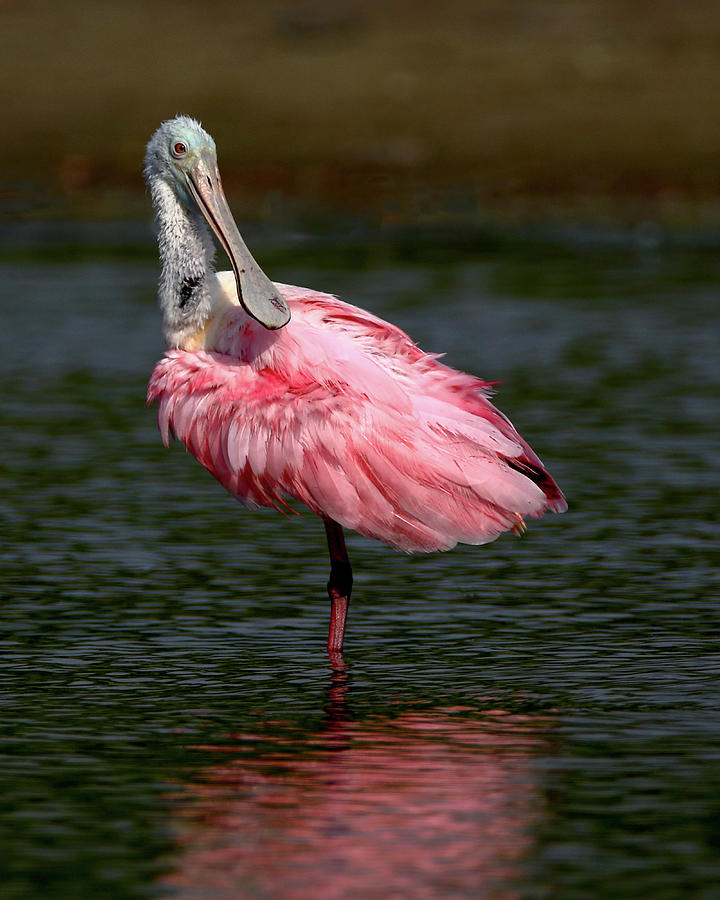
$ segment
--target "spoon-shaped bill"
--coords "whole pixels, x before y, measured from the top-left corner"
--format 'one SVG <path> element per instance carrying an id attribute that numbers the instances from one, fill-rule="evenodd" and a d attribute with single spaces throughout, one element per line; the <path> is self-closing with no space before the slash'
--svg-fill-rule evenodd
<path id="1" fill-rule="evenodd" d="M 188 169 L 188 186 L 200 210 L 225 250 L 234 271 L 240 303 L 248 314 L 267 329 L 274 330 L 283 327 L 290 320 L 290 310 L 275 286 L 265 274 L 253 257 L 243 240 L 231 213 L 221 185 L 219 173 L 214 161 L 201 154 Z"/>

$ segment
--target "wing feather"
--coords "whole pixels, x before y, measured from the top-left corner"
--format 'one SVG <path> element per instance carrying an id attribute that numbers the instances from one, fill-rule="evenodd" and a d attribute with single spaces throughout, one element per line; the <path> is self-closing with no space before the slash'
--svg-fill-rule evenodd
<path id="1" fill-rule="evenodd" d="M 246 505 L 281 508 L 289 497 L 299 500 L 314 512 L 405 551 L 448 549 L 458 542 L 481 544 L 549 509 L 564 509 L 564 498 L 536 456 L 507 419 L 488 399 L 492 385 L 446 367 L 434 355 L 424 354 L 401 330 L 333 297 L 280 286 L 294 313 L 290 324 L 279 332 L 265 332 L 238 312 L 228 321 L 220 341 L 220 352 L 170 350 L 153 372 L 147 398 L 159 401 L 159 425 L 165 441 L 170 434 L 178 438 L 227 489 Z"/>

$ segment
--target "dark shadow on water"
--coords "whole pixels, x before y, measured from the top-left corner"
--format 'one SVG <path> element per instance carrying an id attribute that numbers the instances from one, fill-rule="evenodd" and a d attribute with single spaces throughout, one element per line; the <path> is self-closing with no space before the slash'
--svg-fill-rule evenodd
<path id="1" fill-rule="evenodd" d="M 337 664 L 331 670 L 323 725 L 300 743 L 285 734 L 279 722 L 272 737 L 264 737 L 260 754 L 257 735 L 244 733 L 229 735 L 228 744 L 198 748 L 221 757 L 221 761 L 207 768 L 176 796 L 171 828 L 175 835 L 175 854 L 160 884 L 178 898 L 284 897 L 292 898 L 483 897 L 506 900 L 519 896 L 524 859 L 534 846 L 533 832 L 542 816 L 542 802 L 532 759 L 544 749 L 548 720 L 493 709 L 480 712 L 468 706 L 410 710 L 396 716 L 355 720 L 350 705 L 352 671 Z"/>

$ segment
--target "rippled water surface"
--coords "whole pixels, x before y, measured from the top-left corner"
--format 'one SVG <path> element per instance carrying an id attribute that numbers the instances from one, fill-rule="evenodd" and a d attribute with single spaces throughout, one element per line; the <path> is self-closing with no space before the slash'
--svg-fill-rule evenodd
<path id="1" fill-rule="evenodd" d="M 191 898 L 494 898 L 720 897 L 720 696 L 718 519 L 720 388 L 720 265 L 710 251 L 511 248 L 438 255 L 427 244 L 417 252 L 301 249 L 267 264 L 275 278 L 333 291 L 399 323 L 430 351 L 446 351 L 449 363 L 503 383 L 497 401 L 539 453 L 568 495 L 570 511 L 532 524 L 527 536 L 440 555 L 405 557 L 357 536 L 348 536 L 356 579 L 343 669 L 331 670 L 324 652 L 328 612 L 324 532 L 317 519 L 245 512 L 180 448 L 163 449 L 143 397 L 147 375 L 162 349 L 154 300 L 156 264 L 153 258 L 99 253 L 72 261 L 5 256 L 0 264 L 2 456 L 0 839 L 2 898 L 146 897 L 155 894 Z"/>

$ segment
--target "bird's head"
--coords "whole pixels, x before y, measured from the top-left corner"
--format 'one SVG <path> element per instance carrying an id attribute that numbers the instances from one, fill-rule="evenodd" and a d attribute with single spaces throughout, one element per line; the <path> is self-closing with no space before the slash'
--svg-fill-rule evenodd
<path id="1" fill-rule="evenodd" d="M 186 208 L 193 210 L 196 205 L 190 185 L 193 178 L 197 179 L 202 174 L 199 167 L 204 165 L 217 173 L 217 162 L 216 147 L 213 139 L 202 127 L 199 122 L 187 116 L 182 115 L 162 123 L 149 141 L 146 150 L 144 175 L 150 187 L 159 179 L 169 186 Z"/>
<path id="2" fill-rule="evenodd" d="M 162 123 L 148 143 L 145 158 L 144 175 L 156 203 L 160 193 L 169 188 L 176 201 L 191 213 L 200 213 L 207 222 L 227 254 L 235 275 L 239 299 L 246 312 L 270 330 L 282 327 L 289 321 L 290 312 L 285 301 L 251 255 L 239 232 L 222 189 L 214 140 L 197 121 L 182 115 Z"/>

